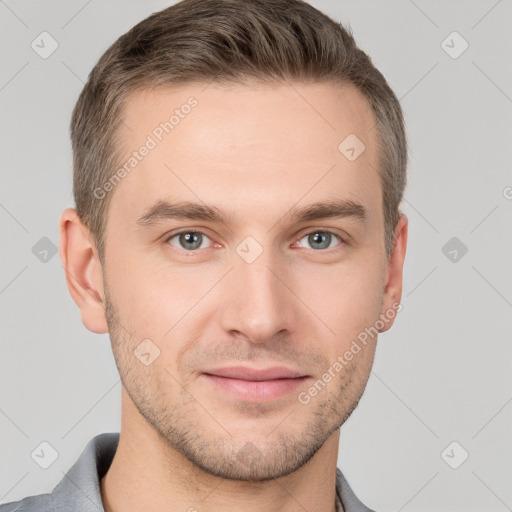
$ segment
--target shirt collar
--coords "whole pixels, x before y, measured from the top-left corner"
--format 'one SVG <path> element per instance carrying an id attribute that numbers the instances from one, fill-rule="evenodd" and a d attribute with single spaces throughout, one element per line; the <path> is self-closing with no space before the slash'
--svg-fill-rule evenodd
<path id="1" fill-rule="evenodd" d="M 102 504 L 100 486 L 100 481 L 108 470 L 118 446 L 120 433 L 102 433 L 91 439 L 78 459 L 61 481 L 54 489 L 51 495 L 52 502 L 55 512 L 105 512 Z M 341 471 L 337 467 L 336 480 L 336 510 L 347 512 L 373 512 L 362 503 L 355 495 Z"/>

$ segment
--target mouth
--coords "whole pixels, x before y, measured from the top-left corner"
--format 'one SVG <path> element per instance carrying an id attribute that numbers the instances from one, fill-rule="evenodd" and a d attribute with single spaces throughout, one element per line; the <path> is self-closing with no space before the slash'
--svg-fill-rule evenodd
<path id="1" fill-rule="evenodd" d="M 260 369 L 237 366 L 213 369 L 202 374 L 211 386 L 235 398 L 253 402 L 274 400 L 290 394 L 311 377 L 298 371 L 283 367 L 275 367 Z"/>

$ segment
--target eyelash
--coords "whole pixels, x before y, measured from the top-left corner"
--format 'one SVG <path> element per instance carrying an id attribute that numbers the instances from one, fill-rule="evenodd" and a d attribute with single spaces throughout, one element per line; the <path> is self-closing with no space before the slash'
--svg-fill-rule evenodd
<path id="1" fill-rule="evenodd" d="M 327 230 L 316 229 L 306 233 L 299 238 L 299 241 L 308 236 L 316 233 L 327 234 L 331 235 L 338 239 L 339 243 L 333 247 L 329 247 L 325 249 L 316 250 L 314 249 L 309 249 L 318 253 L 329 253 L 335 250 L 339 249 L 339 246 L 345 246 L 349 244 L 339 235 L 331 231 Z M 204 236 L 210 238 L 206 233 L 189 229 L 187 229 L 176 232 L 164 237 L 164 243 L 169 244 L 170 240 L 184 233 L 195 234 L 199 234 Z M 197 251 L 204 250 L 199 248 L 191 250 L 186 250 L 179 247 L 173 246 L 175 248 L 189 254 L 196 254 Z"/>

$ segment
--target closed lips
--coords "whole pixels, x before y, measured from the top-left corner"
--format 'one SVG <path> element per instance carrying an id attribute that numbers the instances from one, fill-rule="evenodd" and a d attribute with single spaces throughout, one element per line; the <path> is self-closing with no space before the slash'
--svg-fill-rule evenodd
<path id="1" fill-rule="evenodd" d="M 243 367 L 237 366 L 239 367 L 229 367 L 207 370 L 204 374 L 220 377 L 250 381 L 265 381 L 281 379 L 290 379 L 307 377 L 303 373 L 289 368 L 281 367 L 273 367 L 261 369 Z"/>

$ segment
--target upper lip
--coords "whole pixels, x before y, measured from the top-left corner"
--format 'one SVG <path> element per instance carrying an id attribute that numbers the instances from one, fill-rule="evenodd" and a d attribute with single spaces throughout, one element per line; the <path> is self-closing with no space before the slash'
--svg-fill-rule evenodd
<path id="1" fill-rule="evenodd" d="M 203 373 L 227 378 L 229 378 L 252 381 L 260 381 L 280 379 L 306 377 L 303 373 L 297 371 L 289 368 L 276 366 L 260 369 L 238 366 L 226 367 L 209 370 Z"/>

